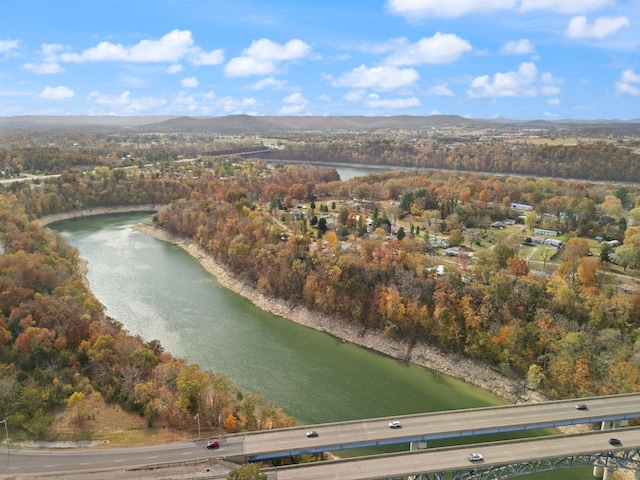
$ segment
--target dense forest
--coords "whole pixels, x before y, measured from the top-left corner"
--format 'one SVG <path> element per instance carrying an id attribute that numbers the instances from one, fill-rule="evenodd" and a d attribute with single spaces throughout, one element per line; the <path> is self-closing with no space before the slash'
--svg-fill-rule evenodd
<path id="1" fill-rule="evenodd" d="M 273 158 L 310 162 L 342 162 L 351 164 L 391 166 L 401 168 L 430 168 L 469 172 L 496 173 L 542 176 L 546 177 L 583 179 L 593 181 L 613 181 L 640 182 L 640 155 L 628 147 L 606 142 L 571 146 L 542 144 L 512 143 L 493 141 L 466 143 L 460 140 L 446 142 L 432 141 L 422 141 L 404 138 L 385 139 L 350 139 L 327 141 L 302 141 L 292 142 L 282 149 L 272 153 Z"/>
<path id="2" fill-rule="evenodd" d="M 524 187 L 542 193 L 547 204 L 557 203 L 557 208 L 568 207 L 563 220 L 554 217 L 568 229 L 574 228 L 551 276 L 534 275 L 518 253 L 519 244 L 499 243 L 494 248 L 479 250 L 467 267 L 473 281 L 465 282 L 458 271 L 439 277 L 433 273 L 434 254 L 425 229 L 421 235 L 387 236 L 394 221 L 370 203 L 336 204 L 336 228 L 321 235 L 306 225 L 306 219 L 283 215 L 272 195 L 287 188 L 291 197 L 313 194 L 317 211 L 334 208 L 322 202 L 321 191 L 330 199 L 339 197 L 340 181 L 319 185 L 307 177 L 308 170 L 290 167 L 281 173 L 258 177 L 241 175 L 225 181 L 208 178 L 207 188 L 171 204 L 157 215 L 158 225 L 177 234 L 191 237 L 229 268 L 265 293 L 292 301 L 350 323 L 412 341 L 427 341 L 447 351 L 462 353 L 499 367 L 504 372 L 527 377 L 532 388 L 539 388 L 556 398 L 637 391 L 640 387 L 636 340 L 640 318 L 640 292 L 620 289 L 600 271 L 601 258 L 590 256 L 585 239 L 576 235 L 575 228 L 591 233 L 609 229 L 618 232 L 628 248 L 638 252 L 636 227 L 622 228 L 611 207 L 623 205 L 616 192 L 627 201 L 636 192 L 609 190 L 603 185 L 454 175 L 450 177 L 435 173 L 392 173 L 353 180 L 350 190 L 377 191 L 385 198 L 414 194 L 409 210 L 415 222 L 431 203 L 438 206 L 436 228 L 452 237 L 459 230 L 461 217 L 480 223 L 487 217 L 507 218 L 511 198 L 522 197 Z M 372 220 L 373 235 L 360 228 L 365 209 Z M 402 200 L 394 211 L 402 217 Z"/>
<path id="3" fill-rule="evenodd" d="M 149 423 L 184 429 L 199 411 L 212 428 L 220 416 L 227 431 L 290 425 L 293 421 L 258 397 L 240 392 L 227 376 L 205 372 L 165 352 L 159 343 L 130 336 L 115 319 L 108 318 L 81 280 L 77 251 L 36 221 L 40 216 L 102 206 L 165 204 L 154 219 L 159 227 L 196 241 L 228 269 L 266 295 L 282 298 L 357 326 L 411 342 L 421 341 L 491 364 L 506 374 L 527 378 L 529 386 L 556 398 L 640 391 L 639 329 L 640 325 L 640 294 L 632 277 L 616 277 L 605 268 L 613 261 L 631 275 L 640 263 L 640 195 L 636 186 L 531 177 L 423 170 L 398 170 L 341 181 L 334 169 L 289 165 L 232 157 L 177 164 L 177 151 L 154 146 L 151 153 L 163 161 L 148 166 L 132 146 L 115 154 L 105 147 L 89 156 L 79 148 L 71 152 L 54 146 L 2 150 L 5 169 L 52 171 L 64 168 L 57 177 L 0 185 L 0 283 L 0 408 L 12 425 L 22 425 L 24 434 L 43 439 L 51 434 L 55 410 L 80 407 L 85 397 L 96 393 L 146 417 Z M 417 145 L 392 140 L 347 146 L 348 141 L 282 149 L 297 158 L 350 161 L 414 167 L 426 164 L 459 170 L 518 171 L 548 175 L 633 179 L 638 157 L 625 148 L 608 144 L 574 147 L 482 145 Z M 535 227 L 560 231 L 566 246 L 535 272 L 523 255 L 522 237 L 495 239 L 491 225 L 507 218 L 520 218 L 529 236 Z M 459 257 L 444 276 L 434 273 L 442 255 L 431 240 L 437 235 L 446 237 L 450 245 L 460 246 L 474 256 Z M 587 241 L 597 237 L 622 243 L 615 251 L 605 242 L 594 256 Z M 525 214 L 513 210 L 514 201 L 536 208 Z"/>
<path id="4" fill-rule="evenodd" d="M 636 342 L 640 320 L 640 294 L 631 284 L 624 288 L 601 268 L 612 258 L 607 254 L 591 256 L 585 238 L 600 235 L 623 242 L 618 260 L 634 270 L 639 258 L 638 227 L 627 226 L 626 219 L 638 215 L 639 192 L 633 187 L 543 179 L 397 171 L 357 178 L 348 183 L 337 180 L 335 170 L 284 165 L 273 168 L 264 162 L 222 162 L 213 169 L 196 169 L 183 175 L 167 172 L 146 173 L 98 168 L 91 173 L 69 172 L 38 187 L 13 187 L 17 199 L 32 216 L 102 203 L 111 205 L 174 200 L 156 215 L 157 225 L 174 233 L 194 239 L 229 269 L 267 295 L 273 295 L 331 315 L 337 319 L 411 341 L 427 341 L 447 351 L 461 353 L 493 365 L 510 374 L 528 378 L 530 387 L 541 389 L 556 398 L 638 391 L 640 376 Z M 438 277 L 432 268 L 439 259 L 428 238 L 436 232 L 469 244 L 459 233 L 462 225 L 487 232 L 492 222 L 517 215 L 511 208 L 511 201 L 532 202 L 538 211 L 525 219 L 528 229 L 537 226 L 565 231 L 566 248 L 559 252 L 548 275 L 535 275 L 519 254 L 522 239 L 500 242 L 487 249 L 478 247 L 472 260 L 459 259 L 461 268 Z M 406 228 L 406 235 L 389 235 L 402 221 L 424 226 L 420 229 Z M 15 323 L 8 337 L 13 343 L 23 331 Z M 306 215 L 292 213 L 301 202 L 310 205 Z M 317 220 L 327 211 L 333 219 L 330 224 Z M 363 217 L 372 221 L 369 229 L 363 227 Z M 381 206 L 388 199 L 389 210 Z"/>
<path id="5" fill-rule="evenodd" d="M 579 136 L 580 132 L 558 132 L 544 131 L 545 138 L 530 139 L 527 135 L 503 136 L 499 129 L 463 131 L 445 128 L 436 130 L 382 130 L 373 132 L 311 133 L 305 132 L 272 134 L 268 139 L 229 137 L 199 133 L 153 134 L 118 133 L 103 135 L 85 133 L 53 132 L 30 133 L 16 132 L 0 135 L 0 176 L 14 176 L 24 172 L 44 174 L 61 173 L 69 168 L 90 169 L 96 166 L 122 167 L 135 165 L 141 167 L 154 163 L 168 164 L 181 158 L 201 158 L 211 165 L 208 155 L 217 151 L 236 150 L 241 151 L 249 147 L 270 148 L 269 158 L 273 161 L 281 160 L 317 163 L 340 163 L 387 166 L 397 168 L 424 168 L 483 173 L 525 175 L 594 181 L 640 182 L 640 141 L 637 136 L 620 138 L 609 134 L 592 138 Z M 571 137 L 571 142 L 557 144 L 554 140 L 561 134 Z"/>
<path id="6" fill-rule="evenodd" d="M 77 208 L 84 188 L 90 189 L 91 202 L 131 201 L 133 196 L 123 200 L 120 189 L 131 186 L 117 180 L 117 172 L 110 183 L 97 173 L 91 186 L 73 176 L 63 176 L 42 189 L 27 187 L 17 196 L 6 190 L 0 197 L 0 407 L 4 418 L 12 427 L 12 438 L 51 439 L 55 433 L 54 424 L 57 413 L 69 408 L 76 415 L 79 427 L 86 423 L 84 413 L 90 396 L 99 395 L 145 417 L 148 424 L 179 429 L 192 428 L 194 415 L 200 413 L 202 428 L 217 431 L 220 420 L 224 429 L 229 432 L 257 429 L 260 424 L 276 427 L 293 425 L 293 420 L 255 394 L 243 394 L 227 375 L 207 372 L 164 351 L 158 341 L 144 341 L 127 333 L 117 321 L 104 315 L 103 308 L 87 288 L 80 273 L 78 252 L 53 230 L 41 227 L 31 219 L 43 212 L 36 202 L 24 202 L 29 194 L 44 193 L 45 211 Z M 168 182 L 172 187 L 154 182 L 163 201 L 169 201 L 180 190 L 177 182 Z M 62 201 L 71 189 L 74 193 L 69 204 Z M 104 189 L 109 189 L 116 198 L 106 199 Z"/>

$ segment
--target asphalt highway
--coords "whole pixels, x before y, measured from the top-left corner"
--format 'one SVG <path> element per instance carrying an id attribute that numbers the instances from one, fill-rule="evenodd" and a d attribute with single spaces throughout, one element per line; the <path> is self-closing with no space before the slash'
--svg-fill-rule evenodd
<path id="1" fill-rule="evenodd" d="M 607 421 L 640 418 L 640 394 L 611 396 L 452 411 L 336 423 L 224 436 L 219 438 L 220 448 L 208 451 L 205 447 L 207 439 L 149 447 L 76 449 L 69 451 L 38 449 L 0 449 L 0 478 L 35 478 L 40 475 L 73 475 L 81 472 L 124 471 L 151 465 L 177 466 L 221 459 L 251 460 L 308 453 L 334 451 L 347 448 L 469 436 L 480 434 L 535 429 L 577 424 L 592 424 Z M 389 421 L 400 421 L 401 428 L 389 428 Z M 319 434 L 311 439 L 305 435 L 308 430 L 314 430 Z M 575 408 L 578 403 L 583 403 L 586 407 L 581 410 Z"/>

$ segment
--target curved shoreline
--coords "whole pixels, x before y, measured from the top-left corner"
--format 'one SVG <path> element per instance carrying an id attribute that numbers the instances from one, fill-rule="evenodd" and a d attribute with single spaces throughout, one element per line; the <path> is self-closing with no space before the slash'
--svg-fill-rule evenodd
<path id="1" fill-rule="evenodd" d="M 206 251 L 190 239 L 179 237 L 157 227 L 150 222 L 142 222 L 133 227 L 140 232 L 160 240 L 168 242 L 180 247 L 199 262 L 205 270 L 214 276 L 219 284 L 246 298 L 263 310 L 282 317 L 304 326 L 328 333 L 343 340 L 383 353 L 397 359 L 427 368 L 460 379 L 489 391 L 513 403 L 538 402 L 549 400 L 539 392 L 528 389 L 524 380 L 508 378 L 490 367 L 460 355 L 446 354 L 433 346 L 422 343 L 412 345 L 408 342 L 390 339 L 380 332 L 367 330 L 338 321 L 330 317 L 261 293 L 255 288 L 241 281 L 221 265 Z"/>
<path id="2" fill-rule="evenodd" d="M 534 390 L 528 389 L 524 380 L 507 377 L 489 366 L 457 354 L 444 353 L 436 347 L 423 343 L 412 345 L 408 342 L 391 339 L 380 332 L 368 330 L 338 321 L 330 317 L 261 293 L 255 288 L 243 282 L 227 270 L 202 248 L 190 239 L 176 236 L 154 225 L 149 221 L 134 225 L 135 230 L 155 238 L 179 246 L 200 263 L 205 270 L 215 277 L 219 284 L 246 298 L 261 309 L 307 327 L 322 331 L 341 339 L 385 354 L 393 358 L 430 369 L 462 380 L 491 392 L 513 403 L 538 402 L 550 400 L 545 396 Z M 102 207 L 44 216 L 37 220 L 43 226 L 59 221 L 98 215 L 152 211 L 157 211 L 162 206 L 149 204 L 114 207 Z M 86 263 L 81 268 L 86 270 Z"/>

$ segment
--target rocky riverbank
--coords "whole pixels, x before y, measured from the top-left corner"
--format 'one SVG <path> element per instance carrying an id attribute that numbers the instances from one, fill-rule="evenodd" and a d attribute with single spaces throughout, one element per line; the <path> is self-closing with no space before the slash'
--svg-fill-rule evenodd
<path id="1" fill-rule="evenodd" d="M 414 345 L 388 338 L 381 332 L 368 330 L 341 322 L 335 319 L 260 293 L 257 289 L 241 281 L 222 266 L 207 252 L 189 239 L 175 236 L 155 226 L 150 221 L 135 225 L 136 229 L 148 235 L 181 247 L 193 257 L 225 287 L 245 297 L 261 309 L 308 327 L 325 332 L 349 342 L 381 352 L 392 357 L 431 369 L 458 378 L 492 392 L 514 403 L 537 402 L 548 400 L 538 392 L 527 389 L 524 381 L 507 377 L 488 366 L 459 355 L 446 354 L 433 346 L 420 343 Z"/>

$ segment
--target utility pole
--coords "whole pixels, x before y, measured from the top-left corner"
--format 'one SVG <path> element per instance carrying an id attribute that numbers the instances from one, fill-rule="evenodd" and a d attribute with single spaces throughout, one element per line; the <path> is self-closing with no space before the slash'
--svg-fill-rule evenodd
<path id="1" fill-rule="evenodd" d="M 200 425 L 199 414 L 198 412 L 194 418 L 196 421 L 197 419 L 198 429 L 198 438 L 202 437 L 201 436 L 200 429 Z"/>
<path id="2" fill-rule="evenodd" d="M 6 419 L 2 419 L 4 420 L 0 420 L 0 423 L 4 423 L 5 428 L 5 432 L 6 436 L 7 447 L 9 447 L 9 442 L 8 429 Z"/>

